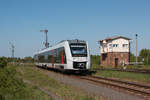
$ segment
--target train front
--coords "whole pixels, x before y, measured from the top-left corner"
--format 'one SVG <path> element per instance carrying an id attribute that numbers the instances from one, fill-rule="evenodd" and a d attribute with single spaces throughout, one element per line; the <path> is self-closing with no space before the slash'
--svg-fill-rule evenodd
<path id="1" fill-rule="evenodd" d="M 71 55 L 71 59 L 69 60 L 71 60 L 70 64 L 72 65 L 72 69 L 78 71 L 88 71 L 90 68 L 90 64 L 91 64 L 90 60 L 90 56 L 89 52 L 88 45 L 85 41 L 81 40 L 71 40 L 70 42 L 69 40 L 69 44 Z"/>

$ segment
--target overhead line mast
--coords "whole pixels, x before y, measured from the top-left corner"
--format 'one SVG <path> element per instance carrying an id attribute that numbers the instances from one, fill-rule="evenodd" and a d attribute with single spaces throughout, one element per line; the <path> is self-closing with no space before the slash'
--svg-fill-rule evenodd
<path id="1" fill-rule="evenodd" d="M 46 36 L 46 38 L 45 47 L 48 48 L 49 47 L 48 38 L 48 34 L 47 36 L 48 30 L 46 29 L 44 30 L 40 30 L 40 32 L 44 32 Z"/>
<path id="2" fill-rule="evenodd" d="M 11 56 L 13 60 L 14 63 L 14 50 L 15 46 L 10 42 L 11 47 L 11 51 L 12 55 Z"/>

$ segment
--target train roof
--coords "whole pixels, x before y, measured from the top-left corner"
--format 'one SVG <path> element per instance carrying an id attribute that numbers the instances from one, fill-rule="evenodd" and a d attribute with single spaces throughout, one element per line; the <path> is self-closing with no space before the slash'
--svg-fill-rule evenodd
<path id="1" fill-rule="evenodd" d="M 82 40 L 74 39 L 76 40 L 64 40 L 58 43 L 60 43 L 66 41 L 70 42 L 69 43 L 69 44 L 74 43 L 86 43 L 86 41 Z"/>
<path id="2" fill-rule="evenodd" d="M 85 44 L 87 42 L 83 40 L 74 39 L 76 40 L 63 40 L 55 45 L 53 46 L 51 46 L 47 48 L 45 48 L 35 53 L 35 55 L 41 53 L 45 52 L 49 50 L 62 43 L 67 42 L 70 44 L 74 44 L 78 43 L 81 44 Z"/>

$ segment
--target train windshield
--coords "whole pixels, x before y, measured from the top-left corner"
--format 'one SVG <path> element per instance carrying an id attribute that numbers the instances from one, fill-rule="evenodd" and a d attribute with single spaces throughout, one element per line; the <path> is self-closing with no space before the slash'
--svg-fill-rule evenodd
<path id="1" fill-rule="evenodd" d="M 83 57 L 87 56 L 87 49 L 86 45 L 71 45 L 70 48 L 71 48 L 72 56 L 77 57 L 75 56 L 79 57 L 77 56 Z"/>

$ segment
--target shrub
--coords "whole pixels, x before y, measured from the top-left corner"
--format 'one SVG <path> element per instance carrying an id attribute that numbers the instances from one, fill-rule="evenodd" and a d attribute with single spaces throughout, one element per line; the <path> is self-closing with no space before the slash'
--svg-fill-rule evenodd
<path id="1" fill-rule="evenodd" d="M 13 68 L 6 67 L 2 69 L 0 71 L 0 94 L 2 98 L 4 97 L 8 99 L 11 98 L 15 98 L 14 100 L 16 100 L 23 97 L 27 97 L 28 93 L 26 89 L 26 86 L 24 82 L 18 77 L 17 72 L 14 68 Z M 14 99 L 10 99 L 12 100 Z"/>
<path id="2" fill-rule="evenodd" d="M 3 67 L 7 66 L 7 59 L 5 57 L 1 57 L 0 60 L 0 68 L 5 68 Z"/>
<path id="3" fill-rule="evenodd" d="M 5 99 L 1 94 L 0 96 L 0 100 L 5 100 Z"/>

